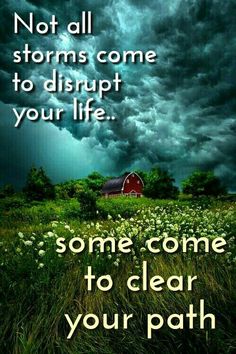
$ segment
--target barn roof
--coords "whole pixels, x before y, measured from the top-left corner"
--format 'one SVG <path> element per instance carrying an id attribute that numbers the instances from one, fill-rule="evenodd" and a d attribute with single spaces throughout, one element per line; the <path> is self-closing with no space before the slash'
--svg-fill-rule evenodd
<path id="1" fill-rule="evenodd" d="M 125 178 L 131 173 L 125 173 L 125 174 L 120 177 L 119 177 L 112 179 L 108 180 L 104 185 L 102 189 L 102 193 L 119 192 L 122 190 L 123 185 Z"/>

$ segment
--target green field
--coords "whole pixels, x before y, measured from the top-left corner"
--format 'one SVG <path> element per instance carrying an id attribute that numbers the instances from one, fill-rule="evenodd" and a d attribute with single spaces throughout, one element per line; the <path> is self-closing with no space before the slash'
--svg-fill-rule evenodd
<path id="1" fill-rule="evenodd" d="M 120 353 L 236 353 L 236 288 L 235 279 L 236 249 L 235 237 L 236 231 L 236 203 L 211 199 L 177 201 L 123 198 L 105 199 L 101 198 L 97 202 L 97 220 L 84 220 L 79 203 L 76 199 L 62 200 L 28 203 L 19 196 L 0 200 L 0 265 L 1 269 L 0 310 L 0 345 L 2 353 L 24 354 L 29 353 L 49 354 L 60 353 L 80 354 L 85 353 Z M 189 329 L 184 319 L 184 330 L 168 328 L 166 321 L 161 329 L 152 331 L 152 338 L 147 340 L 147 314 L 161 314 L 165 320 L 172 313 L 182 314 L 188 311 L 189 304 L 193 304 L 199 313 L 199 299 L 205 299 L 206 311 L 214 314 L 216 319 L 216 329 L 209 329 L 209 321 L 205 329 L 200 329 L 198 320 L 193 329 Z M 142 277 L 143 261 L 148 261 L 149 277 L 159 274 L 165 281 L 173 275 L 180 276 L 194 275 L 198 278 L 191 292 L 185 286 L 183 291 L 171 291 L 165 283 L 162 291 L 149 290 L 134 292 L 128 290 L 126 284 L 127 278 L 133 275 Z M 100 324 L 95 330 L 89 330 L 80 325 L 71 339 L 67 339 L 69 327 L 64 315 L 68 313 L 74 321 L 78 314 L 92 313 L 98 316 Z M 225 252 L 218 254 L 212 251 L 206 253 L 202 242 L 198 254 L 190 244 L 186 253 L 182 252 L 184 241 L 187 237 L 207 238 L 210 246 L 218 236 L 226 241 Z M 96 277 L 109 273 L 114 281 L 113 289 L 105 293 L 94 286 L 92 291 L 88 291 L 83 278 L 90 264 Z M 69 249 L 63 254 L 56 253 L 56 241 L 57 237 L 63 237 L 67 246 L 72 238 L 77 237 L 84 240 L 85 249 L 77 254 Z M 108 246 L 103 254 L 98 250 L 90 254 L 88 247 L 89 240 L 95 237 L 107 238 L 112 237 L 115 241 L 115 252 Z M 119 314 L 119 329 L 105 330 L 102 323 L 103 314 L 107 314 L 111 323 L 114 314 Z M 132 253 L 122 254 L 117 247 L 119 240 L 126 237 L 133 241 Z M 163 250 L 165 239 L 169 237 L 174 238 L 179 245 L 175 253 L 168 253 Z M 149 240 L 154 237 L 159 239 L 160 253 L 151 253 L 147 246 Z M 122 318 L 123 314 L 133 314 L 133 318 L 127 330 L 122 328 Z"/>

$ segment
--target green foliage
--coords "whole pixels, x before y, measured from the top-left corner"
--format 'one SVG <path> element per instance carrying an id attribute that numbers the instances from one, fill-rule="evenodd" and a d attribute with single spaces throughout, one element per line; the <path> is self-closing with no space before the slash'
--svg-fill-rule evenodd
<path id="1" fill-rule="evenodd" d="M 64 220 L 72 220 L 74 219 L 78 221 L 81 217 L 81 213 L 80 204 L 77 199 L 70 199 L 67 203 L 63 203 L 62 210 L 62 215 Z"/>
<path id="2" fill-rule="evenodd" d="M 79 220 L 80 216 L 80 205 L 77 199 L 61 200 L 46 200 L 39 202 L 35 201 L 31 202 L 19 197 L 12 197 L 1 200 L 0 205 L 0 224 L 5 227 L 9 227 L 13 230 L 23 224 L 29 225 L 28 224 L 32 225 L 37 228 L 41 228 L 46 225 L 50 222 L 59 218 L 63 220 Z M 1 235 L 1 228 L 0 231 L 0 237 L 5 235 Z"/>
<path id="3" fill-rule="evenodd" d="M 13 196 L 15 192 L 14 188 L 12 184 L 5 184 L 0 190 L 0 199 L 1 199 Z"/>
<path id="4" fill-rule="evenodd" d="M 55 196 L 55 188 L 52 184 L 49 178 L 41 166 L 39 169 L 32 167 L 28 173 L 26 185 L 24 189 L 24 192 L 28 200 L 36 200 L 40 201 L 46 199 L 53 199 Z"/>
<path id="5" fill-rule="evenodd" d="M 80 204 L 81 218 L 83 218 L 85 220 L 93 219 L 96 215 L 97 208 L 96 201 L 96 194 L 92 191 L 88 189 L 84 189 L 79 193 L 78 198 Z"/>
<path id="6" fill-rule="evenodd" d="M 55 188 L 56 197 L 59 199 L 64 199 L 77 198 L 79 193 L 79 192 L 85 188 L 85 182 L 81 180 L 75 180 L 77 181 L 70 180 L 72 181 L 69 181 L 56 185 Z"/>
<path id="7" fill-rule="evenodd" d="M 8 211 L 12 209 L 18 209 L 25 206 L 26 204 L 26 199 L 19 195 L 14 195 L 14 196 L 3 198 L 5 199 L 1 200 L 0 206 L 0 210 L 3 210 Z"/>
<path id="8" fill-rule="evenodd" d="M 107 178 L 103 177 L 100 173 L 96 172 L 94 172 L 91 174 L 86 178 L 79 180 L 73 180 L 62 183 L 55 186 L 56 193 L 56 197 L 59 199 L 63 199 L 78 198 L 80 192 L 84 190 L 88 190 L 88 189 L 96 193 L 98 197 L 101 193 L 101 189 Z"/>
<path id="9" fill-rule="evenodd" d="M 107 218 L 108 215 L 111 215 L 113 219 L 117 219 L 120 216 L 127 218 L 135 215 L 140 209 L 145 208 L 154 207 L 158 205 L 167 205 L 172 202 L 169 200 L 153 200 L 145 197 L 139 198 L 132 198 L 124 196 L 121 196 L 113 198 L 100 198 L 97 202 L 97 206 L 99 213 L 100 218 Z"/>
<path id="10" fill-rule="evenodd" d="M 15 192 L 14 188 L 12 184 L 6 184 L 1 188 L 0 193 L 0 198 L 3 198 L 13 196 Z"/>
<path id="11" fill-rule="evenodd" d="M 93 172 L 85 179 L 85 183 L 88 189 L 92 190 L 94 192 L 98 195 L 102 194 L 101 193 L 101 190 L 104 184 L 107 179 L 99 173 L 97 172 Z"/>
<path id="12" fill-rule="evenodd" d="M 234 269 L 236 260 L 235 235 L 235 223 L 236 203 L 218 202 L 218 208 L 212 207 L 208 210 L 201 208 L 195 200 L 189 205 L 174 201 L 169 202 L 142 198 L 101 198 L 98 204 L 107 202 L 110 207 L 117 208 L 119 204 L 123 204 L 123 210 L 133 205 L 133 216 L 129 219 L 120 218 L 93 222 L 82 222 L 75 220 L 69 223 L 63 217 L 63 208 L 80 204 L 76 200 L 35 202 L 30 204 L 35 213 L 39 212 L 39 207 L 46 209 L 54 208 L 59 218 L 46 225 L 21 224 L 17 227 L 11 237 L 5 237 L 0 244 L 0 294 L 1 330 L 0 345 L 3 353 L 77 354 L 94 353 L 106 354 L 125 353 L 234 353 L 236 344 L 235 305 L 235 274 Z M 166 320 L 171 313 L 185 314 L 192 303 L 198 313 L 199 299 L 205 299 L 207 312 L 211 312 L 216 315 L 217 325 L 215 330 L 200 330 L 198 323 L 198 319 L 194 319 L 194 330 L 189 331 L 187 318 L 183 330 L 172 331 L 164 325 L 160 330 L 153 330 L 153 339 L 147 340 L 147 314 L 160 314 Z M 217 254 L 202 251 L 196 255 L 190 247 L 187 253 L 166 254 L 161 250 L 160 254 L 150 254 L 147 248 L 147 240 L 158 235 L 160 243 L 166 239 L 166 234 L 177 239 L 181 249 L 182 238 L 187 236 L 208 237 L 210 241 L 219 235 L 227 240 L 228 247 L 225 254 Z M 142 260 L 148 261 L 149 277 L 160 275 L 166 280 L 172 275 L 199 275 L 198 286 L 191 291 L 186 288 L 180 292 L 167 291 L 164 283 L 162 292 L 142 291 L 134 293 L 127 290 L 127 278 L 133 275 L 142 276 Z M 81 254 L 73 254 L 68 250 L 61 255 L 57 255 L 55 242 L 58 237 L 64 237 L 68 246 L 70 239 L 76 236 L 82 237 L 87 245 L 89 237 L 106 237 L 110 235 L 118 242 L 121 237 L 130 237 L 133 241 L 132 253 L 122 255 L 119 251 L 113 252 L 109 249 L 102 253 L 89 254 L 87 246 Z M 86 330 L 81 323 L 71 340 L 65 340 L 69 330 L 64 316 L 67 312 L 73 319 L 79 314 L 95 313 L 101 320 L 104 313 L 108 314 L 111 322 L 115 313 L 135 314 L 127 329 L 103 330 L 102 325 L 92 331 Z M 92 265 L 94 275 L 110 274 L 115 283 L 110 292 L 103 292 L 94 288 L 93 292 L 88 291 L 84 277 L 88 265 Z M 15 225 L 14 215 L 8 231 L 5 224 L 3 231 L 4 235 Z M 142 208 L 136 211 L 138 205 Z"/>
<path id="13" fill-rule="evenodd" d="M 174 181 L 174 180 L 168 173 L 168 172 L 157 167 L 151 170 L 146 176 L 146 182 L 144 186 L 144 190 L 143 192 L 145 196 L 155 199 L 156 198 L 163 199 L 168 198 L 173 199 L 177 197 L 178 193 L 178 189 L 177 187 L 173 185 Z"/>
<path id="14" fill-rule="evenodd" d="M 206 171 L 195 171 L 194 173 L 182 182 L 183 192 L 187 194 L 191 194 L 194 196 L 216 196 L 221 195 L 226 193 L 226 189 L 222 185 L 220 179 L 214 175 L 214 173 L 210 171 L 204 172 Z"/>

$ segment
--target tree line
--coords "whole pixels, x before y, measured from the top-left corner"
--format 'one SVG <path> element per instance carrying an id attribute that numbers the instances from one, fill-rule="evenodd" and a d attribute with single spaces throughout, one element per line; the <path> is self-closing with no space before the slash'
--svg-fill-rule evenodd
<path id="1" fill-rule="evenodd" d="M 42 167 L 38 168 L 32 167 L 27 175 L 26 184 L 22 191 L 27 199 L 28 200 L 39 200 L 52 199 L 56 198 L 61 199 L 77 198 L 79 196 L 84 199 L 86 193 L 92 195 L 93 193 L 95 198 L 101 195 L 101 190 L 104 183 L 112 177 L 106 177 L 97 172 L 93 172 L 85 178 L 76 180 L 72 180 L 55 185 L 51 181 Z M 158 167 L 154 167 L 150 171 L 146 172 L 141 170 L 136 171 L 142 179 L 144 183 L 144 188 L 143 192 L 144 196 L 155 199 L 176 199 L 180 193 L 179 189 L 175 184 L 175 180 L 169 173 L 169 172 Z M 193 197 L 206 196 L 217 196 L 226 194 L 226 189 L 219 178 L 211 171 L 194 171 L 192 174 L 182 181 L 182 192 L 185 194 L 192 195 Z M 5 184 L 0 191 L 0 198 L 3 198 L 11 196 L 15 193 L 14 188 L 11 184 Z"/>

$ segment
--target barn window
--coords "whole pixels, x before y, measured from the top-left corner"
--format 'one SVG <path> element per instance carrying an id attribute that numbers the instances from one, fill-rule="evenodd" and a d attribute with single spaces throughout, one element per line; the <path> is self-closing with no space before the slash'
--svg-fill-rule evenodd
<path id="1" fill-rule="evenodd" d="M 140 181 L 138 179 L 137 184 L 140 184 Z"/>
<path id="2" fill-rule="evenodd" d="M 134 177 L 134 174 L 132 174 L 132 177 Z"/>
<path id="3" fill-rule="evenodd" d="M 129 183 L 129 179 L 127 179 L 127 183 Z"/>

